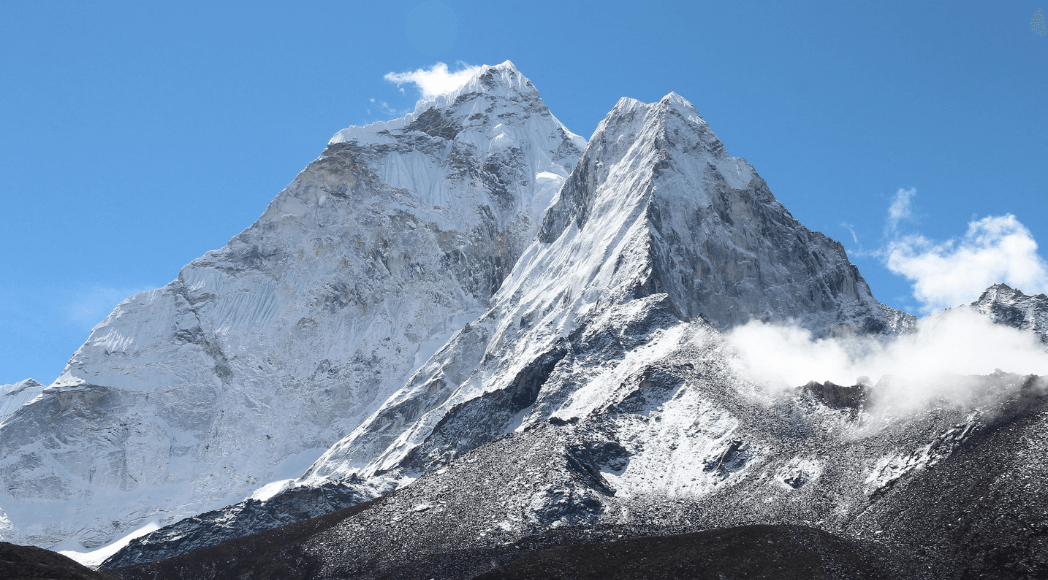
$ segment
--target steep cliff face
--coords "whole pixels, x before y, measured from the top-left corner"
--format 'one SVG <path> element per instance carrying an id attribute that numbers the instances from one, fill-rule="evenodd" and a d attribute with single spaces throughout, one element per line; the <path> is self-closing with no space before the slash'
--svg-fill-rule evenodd
<path id="1" fill-rule="evenodd" d="M 67 537 L 93 548 L 153 519 L 162 523 L 241 500 L 262 484 L 297 475 L 323 451 L 370 416 L 455 330 L 490 307 L 490 299 L 537 229 L 539 215 L 574 165 L 584 144 L 549 113 L 534 86 L 508 62 L 484 69 L 458 91 L 418 105 L 415 112 L 402 119 L 339 131 L 319 157 L 277 196 L 257 222 L 220 248 L 190 263 L 168 286 L 127 298 L 91 334 L 55 383 L 0 425 L 0 538 L 49 546 Z"/>
<path id="2" fill-rule="evenodd" d="M 559 206 L 548 214 L 539 238 L 552 244 L 572 223 L 581 231 L 591 219 L 601 218 L 601 195 L 629 201 L 644 212 L 648 277 L 644 292 L 665 292 L 687 318 L 703 317 L 721 330 L 754 318 L 766 321 L 799 323 L 818 336 L 845 330 L 892 334 L 906 318 L 878 303 L 839 243 L 804 227 L 773 196 L 764 181 L 744 159 L 732 157 L 688 101 L 673 93 L 651 106 L 628 99 L 621 100 L 595 134 L 579 166 L 566 185 Z"/>

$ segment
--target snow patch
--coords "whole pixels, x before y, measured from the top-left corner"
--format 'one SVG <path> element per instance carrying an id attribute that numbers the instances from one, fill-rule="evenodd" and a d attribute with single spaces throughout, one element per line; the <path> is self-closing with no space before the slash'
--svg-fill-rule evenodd
<path id="1" fill-rule="evenodd" d="M 119 539 L 103 547 L 89 551 L 81 551 L 73 549 L 58 550 L 59 553 L 72 559 L 85 566 L 95 569 L 107 559 L 129 544 L 133 540 L 156 530 L 161 527 L 157 521 L 152 521 L 133 531 Z"/>
<path id="2" fill-rule="evenodd" d="M 267 501 L 279 493 L 288 488 L 290 483 L 294 481 L 294 478 L 290 478 L 272 482 L 265 485 L 256 490 L 249 498 L 255 500 L 263 502 Z"/>

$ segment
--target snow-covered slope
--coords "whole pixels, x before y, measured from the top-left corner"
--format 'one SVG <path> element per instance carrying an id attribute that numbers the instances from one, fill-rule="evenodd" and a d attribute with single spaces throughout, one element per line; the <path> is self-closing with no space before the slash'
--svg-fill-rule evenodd
<path id="1" fill-rule="evenodd" d="M 900 564 L 899 578 L 965 577 L 962 570 L 1045 569 L 1043 516 L 1048 497 L 1043 485 L 1048 400 L 1041 380 L 1002 373 L 979 378 L 1000 397 L 978 408 L 939 401 L 912 415 L 891 417 L 867 412 L 868 398 L 876 398 L 881 388 L 814 384 L 769 397 L 760 395 L 733 373 L 729 354 L 715 331 L 702 323 L 689 325 L 686 343 L 639 366 L 616 387 L 611 402 L 585 417 L 541 421 L 458 456 L 406 486 L 371 503 L 266 535 L 118 573 L 124 578 L 214 579 L 276 571 L 290 578 L 470 578 L 483 569 L 463 572 L 460 562 L 483 553 L 482 563 L 511 561 L 560 533 L 561 542 L 606 541 L 636 535 L 676 533 L 756 523 L 805 525 L 873 544 Z M 655 327 L 637 333 L 665 332 Z"/>
<path id="2" fill-rule="evenodd" d="M 711 351 L 684 349 L 652 366 L 646 386 L 638 375 L 629 399 L 575 422 L 545 421 L 463 455 L 308 541 L 293 553 L 309 555 L 316 578 L 376 578 L 409 562 L 478 549 L 497 550 L 551 529 L 577 527 L 572 532 L 579 542 L 590 536 L 604 540 L 640 533 L 676 533 L 759 522 L 805 525 L 870 542 L 906 537 L 905 553 L 936 563 L 944 550 L 957 547 L 948 539 L 919 543 L 921 533 L 950 535 L 948 524 L 965 516 L 965 504 L 952 499 L 949 479 L 913 498 L 898 495 L 950 463 L 972 443 L 1009 429 L 992 413 L 973 417 L 964 409 L 946 407 L 909 420 L 870 424 L 868 417 L 854 418 L 850 409 L 832 409 L 805 393 L 762 404 L 743 395 L 720 369 L 705 364 Z M 983 463 L 970 466 L 973 481 L 996 483 L 1014 504 L 1022 505 L 1024 485 L 1042 509 L 1045 493 L 1025 479 L 1044 471 L 1037 460 L 1012 461 L 999 473 L 992 462 L 993 446 L 978 446 Z M 994 508 L 989 494 L 982 502 L 991 509 L 976 521 L 983 530 L 1013 531 L 1009 521 L 1022 510 Z M 912 524 L 907 515 L 941 502 L 954 509 L 941 509 L 936 520 Z M 1023 378 L 1000 376 L 1000 388 L 1018 388 Z M 1044 402 L 1030 410 L 1043 433 Z M 997 539 L 989 533 L 977 541 L 991 546 Z M 1026 528 L 1015 535 L 1037 536 L 1040 532 Z M 1043 447 L 1026 441 L 1020 448 Z M 1032 513 L 1023 523 L 1037 521 Z M 1012 445 L 1022 438 L 1008 437 Z"/>
<path id="3" fill-rule="evenodd" d="M 1028 296 L 1019 290 L 1012 288 L 1000 282 L 988 288 L 970 307 L 978 312 L 987 316 L 995 323 L 1009 326 L 1022 330 L 1028 330 L 1038 335 L 1042 343 L 1048 344 L 1048 297 L 1042 294 Z"/>
<path id="4" fill-rule="evenodd" d="M 402 119 L 339 131 L 322 154 L 277 196 L 257 222 L 219 249 L 192 262 L 166 287 L 129 297 L 95 328 L 55 383 L 0 425 L 0 526 L 0 539 L 68 548 L 99 546 L 154 518 L 162 523 L 241 500 L 265 483 L 298 475 L 329 446 L 358 427 L 459 327 L 490 307 L 489 300 L 536 231 L 540 213 L 575 164 L 584 143 L 549 113 L 534 86 L 508 62 L 481 70 L 464 88 L 418 105 L 414 113 Z"/>

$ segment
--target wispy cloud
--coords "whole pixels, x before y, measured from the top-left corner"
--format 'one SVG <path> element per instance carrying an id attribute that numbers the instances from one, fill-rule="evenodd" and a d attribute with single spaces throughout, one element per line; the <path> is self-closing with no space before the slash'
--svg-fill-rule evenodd
<path id="1" fill-rule="evenodd" d="M 410 111 L 398 111 L 390 104 L 384 101 L 379 101 L 372 97 L 369 102 L 381 113 L 390 116 L 399 116 L 405 114 Z M 367 108 L 367 114 L 371 116 L 372 110 Z"/>
<path id="2" fill-rule="evenodd" d="M 911 205 L 911 199 L 916 195 L 916 188 L 904 189 L 900 188 L 896 193 L 889 208 L 886 229 L 887 235 L 893 235 L 897 232 L 900 222 L 907 221 L 913 221 L 914 218 Z"/>
<path id="3" fill-rule="evenodd" d="M 853 225 L 843 221 L 840 225 L 848 230 L 852 237 L 855 244 L 859 246 L 859 241 Z"/>
<path id="4" fill-rule="evenodd" d="M 773 392 L 805 384 L 809 380 L 849 385 L 868 380 L 875 385 L 875 411 L 904 412 L 924 408 L 929 402 L 947 400 L 961 405 L 1008 396 L 1018 386 L 991 375 L 997 369 L 1019 374 L 1048 375 L 1048 354 L 1034 333 L 998 325 L 969 308 L 954 308 L 972 302 L 991 284 L 1002 281 L 1029 293 L 1048 291 L 1048 264 L 1039 256 L 1033 234 L 1011 214 L 972 220 L 963 236 L 945 241 L 933 241 L 917 233 L 906 233 L 906 224 L 916 224 L 914 204 L 916 189 L 898 189 L 888 209 L 883 247 L 872 254 L 882 260 L 891 271 L 912 281 L 913 294 L 925 314 L 914 331 L 886 342 L 879 338 L 848 336 L 814 340 L 808 330 L 795 326 L 771 325 L 753 321 L 732 330 L 725 339 L 736 356 L 733 363 L 744 376 Z"/>
<path id="5" fill-rule="evenodd" d="M 91 285 L 76 289 L 66 301 L 64 307 L 67 320 L 73 324 L 94 326 L 100 322 L 113 311 L 117 304 L 132 295 L 151 288 L 142 286 L 122 287 L 115 287 L 99 285 Z"/>
<path id="6" fill-rule="evenodd" d="M 903 236 L 890 242 L 885 255 L 887 267 L 894 273 L 901 275 L 913 282 L 914 297 L 922 304 L 921 310 L 926 313 L 971 302 L 993 283 L 1003 282 L 1028 293 L 1040 293 L 1048 290 L 1048 266 L 1037 253 L 1037 244 L 1029 230 L 1012 215 L 990 216 L 969 223 L 964 237 L 936 243 L 920 235 Z"/>
<path id="7" fill-rule="evenodd" d="M 428 69 L 418 69 L 414 71 L 397 73 L 391 72 L 385 75 L 385 80 L 396 84 L 400 86 L 404 84 L 414 84 L 420 92 L 422 99 L 431 99 L 438 95 L 451 92 L 465 85 L 482 67 L 478 66 L 470 66 L 464 63 L 458 63 L 461 69 L 453 72 L 449 71 L 448 67 L 444 62 L 439 62 Z"/>

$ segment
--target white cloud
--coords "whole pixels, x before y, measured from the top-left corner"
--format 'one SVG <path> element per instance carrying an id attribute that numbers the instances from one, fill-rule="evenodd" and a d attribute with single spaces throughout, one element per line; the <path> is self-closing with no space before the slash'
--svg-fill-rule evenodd
<path id="1" fill-rule="evenodd" d="M 845 228 L 849 231 L 852 237 L 855 244 L 859 244 L 859 242 L 853 225 L 843 221 L 840 225 Z"/>
<path id="2" fill-rule="evenodd" d="M 414 71 L 398 73 L 389 73 L 384 76 L 385 80 L 399 85 L 410 83 L 416 85 L 420 92 L 422 99 L 429 100 L 438 95 L 454 91 L 467 83 L 482 67 L 478 66 L 469 66 L 464 63 L 458 63 L 464 68 L 454 72 L 450 72 L 446 64 L 438 62 L 429 69 L 418 69 Z"/>
<path id="3" fill-rule="evenodd" d="M 914 296 L 922 305 L 921 309 L 926 313 L 972 302 L 988 287 L 1002 281 L 1031 295 L 1048 290 L 1048 265 L 1037 253 L 1037 244 L 1029 230 L 1012 215 L 990 216 L 970 222 L 963 238 L 935 243 L 920 235 L 901 236 L 889 242 L 883 256 L 889 270 L 912 281 Z"/>
<path id="4" fill-rule="evenodd" d="M 874 401 L 877 405 L 875 412 L 906 412 L 920 409 L 932 401 L 945 399 L 956 404 L 972 403 L 979 397 L 997 397 L 1011 394 L 984 376 L 1000 369 L 1010 373 L 1048 375 L 1048 356 L 1034 333 L 994 324 L 986 317 L 966 308 L 957 308 L 920 319 L 915 332 L 902 335 L 887 343 L 866 337 L 835 338 L 812 340 L 809 331 L 796 327 L 767 325 L 755 320 L 734 329 L 725 338 L 738 357 L 733 362 L 739 373 L 772 392 L 803 385 L 812 380 L 847 385 L 857 384 L 860 377 L 868 377 L 875 386 Z"/>
<path id="5" fill-rule="evenodd" d="M 65 305 L 65 312 L 69 321 L 75 324 L 94 326 L 106 318 L 119 303 L 127 297 L 150 288 L 140 287 L 127 287 L 121 288 L 96 285 L 78 289 L 67 301 Z"/>
<path id="6" fill-rule="evenodd" d="M 369 102 L 376 106 L 377 109 L 382 113 L 389 116 L 394 116 L 406 114 L 409 111 L 398 112 L 395 108 L 385 101 L 378 101 L 374 98 L 370 98 Z M 371 114 L 371 109 L 367 109 L 367 114 Z"/>
<path id="7" fill-rule="evenodd" d="M 889 234 L 893 234 L 896 232 L 899 222 L 913 220 L 913 215 L 911 205 L 911 199 L 916 193 L 916 188 L 911 188 L 907 190 L 900 188 L 896 193 L 889 208 L 889 215 L 886 229 Z"/>
<path id="8" fill-rule="evenodd" d="M 932 241 L 918 234 L 901 233 L 902 223 L 915 221 L 912 203 L 916 189 L 898 189 L 889 208 L 886 225 L 887 246 L 875 253 L 891 271 L 911 280 L 914 296 L 927 316 L 919 321 L 915 331 L 886 342 L 882 339 L 852 336 L 813 340 L 809 331 L 798 327 L 766 325 L 754 320 L 727 333 L 726 343 L 737 356 L 733 362 L 742 375 L 773 392 L 815 381 L 851 385 L 866 377 L 874 384 L 875 412 L 907 412 L 927 407 L 928 402 L 946 400 L 961 404 L 991 401 L 1012 394 L 1019 385 L 1013 381 L 986 376 L 999 369 L 1009 373 L 1048 375 L 1048 354 L 1035 334 L 992 323 L 989 319 L 965 307 L 995 282 L 1004 282 L 1029 294 L 1048 291 L 1048 264 L 1038 254 L 1033 234 L 1012 215 L 990 216 L 970 222 L 964 236 L 946 241 Z"/>

